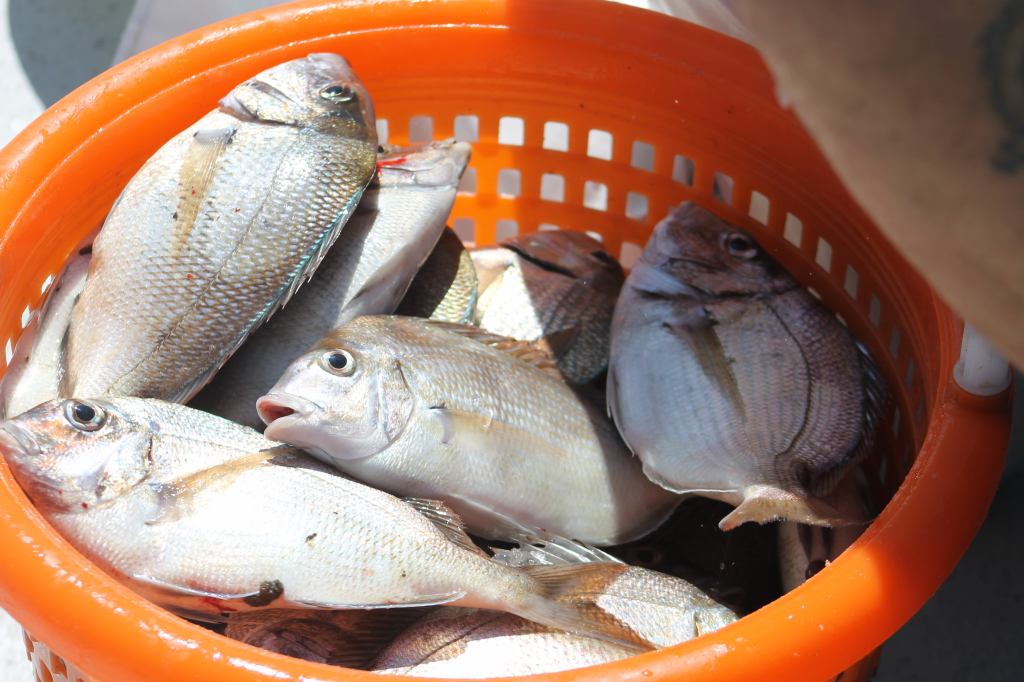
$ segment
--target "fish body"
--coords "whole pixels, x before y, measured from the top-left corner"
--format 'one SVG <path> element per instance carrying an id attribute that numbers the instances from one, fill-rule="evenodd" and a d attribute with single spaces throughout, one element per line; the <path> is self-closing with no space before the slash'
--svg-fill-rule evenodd
<path id="1" fill-rule="evenodd" d="M 539 355 L 533 348 L 517 356 L 514 341 L 481 332 L 475 328 L 393 316 L 366 316 L 352 321 L 332 332 L 313 350 L 296 360 L 269 394 L 256 403 L 269 437 L 301 446 L 361 481 L 404 496 L 440 498 L 456 510 L 475 534 L 498 539 L 511 529 L 534 528 L 596 544 L 613 544 L 640 536 L 661 524 L 678 502 L 678 497 L 649 482 L 619 440 L 605 414 L 570 390 L 544 356 L 539 366 L 522 358 Z"/>
<path id="2" fill-rule="evenodd" d="M 653 646 L 603 612 L 587 596 L 618 577 L 623 567 L 609 563 L 572 567 L 509 567 L 489 559 L 466 535 L 458 519 L 439 502 L 400 499 L 348 479 L 297 450 L 268 440 L 253 430 L 188 407 L 146 398 L 50 401 L 0 425 L 0 449 L 17 481 L 41 513 L 83 554 L 150 600 L 194 618 L 221 619 L 228 613 L 270 607 L 328 609 L 422 606 L 448 603 L 488 609 L 502 609 L 572 631 L 584 632 L 642 649 Z"/>
<path id="3" fill-rule="evenodd" d="M 446 228 L 437 244 L 413 281 L 404 299 L 395 311 L 399 315 L 420 317 L 460 324 L 472 323 L 478 294 L 477 274 L 470 254 L 452 228 Z"/>
<path id="4" fill-rule="evenodd" d="M 184 401 L 196 392 L 256 327 L 286 301 L 317 266 L 352 211 L 375 170 L 377 148 L 372 107 L 368 95 L 345 60 L 334 54 L 314 54 L 273 67 L 236 87 L 214 110 L 164 144 L 131 179 L 109 214 L 95 242 L 87 284 L 74 310 L 67 345 L 67 371 L 62 380 L 62 395 L 131 395 Z"/>
<path id="5" fill-rule="evenodd" d="M 74 306 L 85 285 L 91 254 L 89 246 L 72 254 L 59 278 L 54 282 L 45 302 L 20 338 L 6 372 L 0 380 L 0 418 L 17 415 L 28 409 L 58 396 L 61 377 L 65 369 L 64 342 Z"/>
<path id="6" fill-rule="evenodd" d="M 491 333 L 531 342 L 541 341 L 548 346 L 564 376 L 573 384 L 582 385 L 592 381 L 606 369 L 608 360 L 610 328 L 615 303 L 624 278 L 622 268 L 604 249 L 600 243 L 583 233 L 568 231 L 543 231 L 517 236 L 504 242 L 497 248 L 473 252 L 473 259 L 477 267 L 481 293 L 476 310 L 475 323 Z"/>
<path id="7" fill-rule="evenodd" d="M 721 499 L 737 507 L 720 522 L 724 530 L 749 520 L 764 522 L 778 518 L 823 525 L 852 522 L 823 500 L 849 466 L 870 448 L 882 393 L 881 380 L 868 355 L 836 318 L 759 247 L 750 235 L 727 224 L 703 208 L 688 202 L 677 208 L 657 226 L 616 305 L 607 391 L 609 407 L 624 440 L 643 462 L 648 477 L 669 489 Z"/>
<path id="8" fill-rule="evenodd" d="M 310 661 L 365 670 L 381 651 L 397 636 L 412 623 L 421 619 L 430 610 L 410 608 L 406 609 L 373 609 L 322 611 L 287 609 L 267 609 L 229 614 L 225 636 L 266 650 Z"/>
<path id="9" fill-rule="evenodd" d="M 611 643 L 560 631 L 513 616 L 466 609 L 444 607 L 414 624 L 381 653 L 371 668 L 380 673 L 461 678 L 530 674 L 559 671 L 626 658 L 634 652 Z M 737 614 L 714 600 L 686 581 L 642 568 L 628 567 L 617 580 L 605 586 L 595 600 L 610 614 L 659 647 L 670 646 L 722 627 L 738 619 Z M 559 538 L 544 539 L 516 536 L 520 548 L 499 552 L 494 557 L 514 565 L 570 565 L 595 561 L 616 561 L 610 555 L 590 547 Z"/>
<path id="10" fill-rule="evenodd" d="M 468 161 L 471 148 L 466 144 L 448 141 L 407 148 L 389 148 L 382 154 L 377 178 L 366 191 L 356 211 L 312 278 L 278 314 L 253 334 L 191 405 L 251 427 L 262 427 L 254 402 L 271 388 L 292 361 L 305 352 L 332 329 L 359 315 L 392 312 L 442 233 L 455 198 L 458 181 Z"/>

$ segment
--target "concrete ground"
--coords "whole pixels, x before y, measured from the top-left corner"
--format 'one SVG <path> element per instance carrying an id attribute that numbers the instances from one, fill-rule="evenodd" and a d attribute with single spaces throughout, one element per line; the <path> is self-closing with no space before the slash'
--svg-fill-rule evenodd
<path id="1" fill-rule="evenodd" d="M 1017 680 L 1024 669 L 1024 647 L 1019 646 L 1020 607 L 1024 601 L 1024 454 L 1024 410 L 1018 405 L 1009 465 L 987 521 L 952 577 L 928 604 L 885 647 L 877 680 L 884 682 L 960 680 Z M 0 145 L 6 142 L 36 115 L 73 88 L 109 66 L 115 56 L 125 56 L 161 40 L 156 25 L 166 32 L 180 32 L 247 8 L 273 4 L 266 0 L 207 0 L 196 3 L 179 0 L 131 0 L 0 0 L 0 105 Z M 29 682 L 32 678 L 16 623 L 0 610 L 0 679 L 4 682 Z M 649 5 L 659 9 L 678 0 L 630 0 L 630 4 Z M 194 4 L 203 11 L 185 11 L 184 4 Z"/>

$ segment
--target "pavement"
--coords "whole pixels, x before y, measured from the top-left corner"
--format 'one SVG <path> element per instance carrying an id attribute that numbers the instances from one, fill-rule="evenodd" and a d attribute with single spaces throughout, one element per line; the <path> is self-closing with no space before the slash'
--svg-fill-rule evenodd
<path id="1" fill-rule="evenodd" d="M 1021 679 L 1024 668 L 1024 647 L 1019 646 L 1019 623 L 1024 594 L 1024 489 L 1024 407 L 1018 403 L 1008 465 L 988 518 L 955 572 L 929 603 L 885 645 L 877 681 L 884 682 L 963 680 L 1007 681 Z M 9 140 L 47 106 L 116 61 L 178 33 L 245 10 L 275 4 L 261 0 L 0 0 L 0 105 L 0 146 Z M 32 674 L 24 653 L 20 627 L 0 609 L 0 682 L 31 682 Z M 676 0 L 628 0 L 628 4 L 668 10 L 735 32 L 726 10 L 713 1 L 687 3 Z"/>

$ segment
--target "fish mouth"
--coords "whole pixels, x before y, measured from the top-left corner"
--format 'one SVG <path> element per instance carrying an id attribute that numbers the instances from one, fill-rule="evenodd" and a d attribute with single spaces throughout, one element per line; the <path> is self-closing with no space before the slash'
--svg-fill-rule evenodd
<path id="1" fill-rule="evenodd" d="M 280 429 L 296 423 L 310 416 L 315 411 L 321 409 L 318 404 L 300 397 L 281 393 L 271 393 L 259 398 L 256 403 L 256 409 L 260 418 L 268 427 L 268 437 L 273 438 L 269 433 L 270 428 Z"/>
<path id="2" fill-rule="evenodd" d="M 8 422 L 0 424 L 0 454 L 9 457 L 17 455 L 23 457 L 35 455 L 42 451 L 29 433 L 15 424 Z"/>

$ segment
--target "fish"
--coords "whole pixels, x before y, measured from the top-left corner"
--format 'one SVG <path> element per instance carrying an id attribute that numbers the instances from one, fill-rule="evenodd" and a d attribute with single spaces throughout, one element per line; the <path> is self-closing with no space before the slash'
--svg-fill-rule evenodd
<path id="1" fill-rule="evenodd" d="M 608 408 L 625 442 L 640 459 L 649 478 L 667 489 L 722 500 L 735 508 L 719 522 L 724 531 L 749 521 L 764 523 L 779 519 L 817 525 L 865 523 L 867 518 L 851 518 L 823 500 L 849 468 L 871 450 L 885 392 L 884 383 L 866 348 L 746 232 L 730 225 L 696 203 L 686 202 L 670 212 L 656 227 L 625 284 L 614 311 L 607 388 Z"/>
<path id="2" fill-rule="evenodd" d="M 405 297 L 394 312 L 399 315 L 419 317 L 460 324 L 470 324 L 473 320 L 478 292 L 477 274 L 470 254 L 454 231 L 450 227 L 445 229 L 435 248 L 413 280 Z"/>
<path id="3" fill-rule="evenodd" d="M 332 329 L 357 316 L 392 312 L 440 238 L 453 204 L 459 179 L 467 164 L 471 153 L 470 145 L 451 140 L 410 147 L 383 147 L 377 178 L 366 191 L 356 211 L 309 283 L 300 290 L 288 305 L 251 336 L 190 405 L 257 429 L 264 426 L 255 409 L 255 401 L 270 389 L 289 365 Z"/>
<path id="4" fill-rule="evenodd" d="M 167 142 L 134 175 L 116 201 L 96 239 L 86 285 L 73 312 L 66 348 L 67 368 L 61 382 L 61 397 L 127 395 L 183 402 L 196 393 L 254 329 L 280 308 L 313 272 L 347 220 L 375 172 L 377 146 L 372 102 L 348 63 L 337 54 L 321 53 L 278 64 L 234 88 L 211 112 Z"/>
<path id="5" fill-rule="evenodd" d="M 834 528 L 805 525 L 789 522 L 779 523 L 778 534 L 778 557 L 783 591 L 789 592 L 818 573 L 850 546 L 866 529 L 859 525 L 838 526 Z M 873 516 L 876 510 L 865 479 L 860 469 L 855 467 L 847 473 L 827 499 L 833 506 L 851 517 Z"/>
<path id="6" fill-rule="evenodd" d="M 60 276 L 53 284 L 42 307 L 36 312 L 18 342 L 6 372 L 0 379 L 0 419 L 19 414 L 41 403 L 58 397 L 61 377 L 65 370 L 64 343 L 73 309 L 85 285 L 91 254 L 91 245 L 87 244 L 75 251 L 67 261 Z"/>
<path id="7" fill-rule="evenodd" d="M 615 644 L 559 631 L 512 615 L 443 606 L 411 626 L 380 654 L 371 667 L 377 673 L 458 678 L 525 675 L 566 670 L 626 658 L 635 653 Z M 597 599 L 609 612 L 660 647 L 670 646 L 718 629 L 739 619 L 737 614 L 683 580 L 637 567 L 627 567 L 619 580 L 605 587 Z M 520 547 L 495 554 L 495 558 L 516 566 L 557 565 L 615 561 L 613 557 L 597 549 L 561 538 L 541 538 L 519 533 L 515 538 Z"/>
<path id="8" fill-rule="evenodd" d="M 591 597 L 622 574 L 623 566 L 610 563 L 564 566 L 510 567 L 494 561 L 470 540 L 459 518 L 437 500 L 400 499 L 352 480 L 294 448 L 271 441 L 252 429 L 182 405 L 153 399 L 111 397 L 49 401 L 0 424 L 0 450 L 14 477 L 39 512 L 87 558 L 149 600 L 194 620 L 224 621 L 226 614 L 263 608 L 370 609 L 450 604 L 508 611 L 546 624 L 644 650 L 653 646 L 599 607 Z"/>
<path id="9" fill-rule="evenodd" d="M 524 343 L 488 334 L 473 327 L 399 316 L 362 316 L 336 329 L 291 365 L 276 385 L 256 403 L 268 437 L 301 447 L 362 482 L 404 496 L 437 498 L 453 508 L 477 536 L 499 539 L 512 529 L 533 528 L 599 545 L 615 544 L 644 535 L 659 525 L 679 502 L 679 497 L 648 481 L 602 411 L 577 395 L 562 379 L 548 357 Z"/>
<path id="10" fill-rule="evenodd" d="M 422 608 L 319 611 L 294 609 L 266 609 L 228 614 L 225 636 L 273 652 L 309 661 L 358 669 L 366 669 L 386 646 L 412 623 L 421 619 L 431 610 Z"/>
<path id="11" fill-rule="evenodd" d="M 608 363 L 611 322 L 615 303 L 624 279 L 623 269 L 598 241 L 583 233 L 570 231 L 542 231 L 511 237 L 495 248 L 473 252 L 472 256 L 478 271 L 481 292 L 476 307 L 475 324 L 492 333 L 530 342 L 542 341 L 556 358 L 558 368 L 570 383 L 581 385 L 591 382 L 604 372 Z"/>

